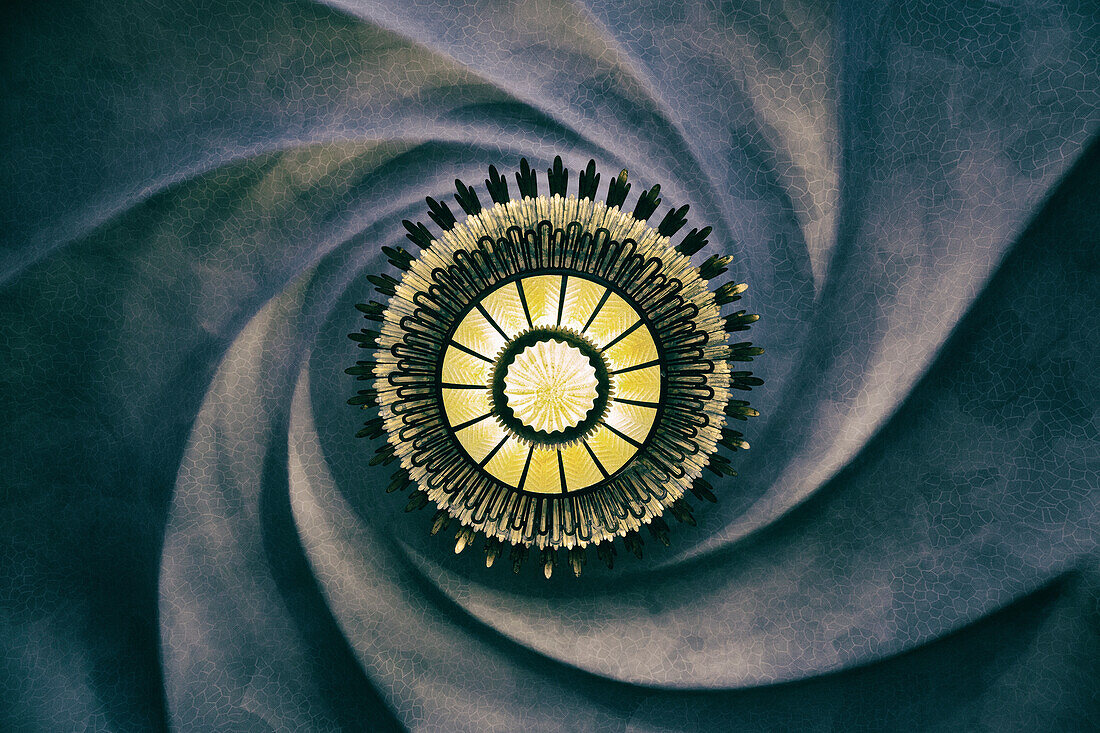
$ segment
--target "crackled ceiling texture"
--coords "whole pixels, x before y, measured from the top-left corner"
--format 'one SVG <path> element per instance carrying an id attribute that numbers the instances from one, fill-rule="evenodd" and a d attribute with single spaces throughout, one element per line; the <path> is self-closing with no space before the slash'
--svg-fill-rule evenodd
<path id="1" fill-rule="evenodd" d="M 5 8 L 0 85 L 0 689 L 0 726 L 7 730 L 598 730 L 602 731 L 1083 730 L 1096 712 L 1100 647 L 1100 453 L 1097 375 L 1100 371 L 1100 154 L 1100 6 L 1087 2 L 599 2 L 21 2 Z M 371 295 L 366 273 L 393 272 L 379 248 L 404 242 L 403 218 L 422 219 L 425 195 L 450 199 L 454 178 L 480 182 L 488 165 L 511 171 L 523 156 L 543 172 L 558 153 L 574 171 L 593 158 L 604 172 L 628 168 L 639 190 L 659 182 L 666 205 L 691 204 L 691 225 L 715 227 L 702 257 L 728 251 L 766 353 L 752 366 L 767 382 L 752 395 L 761 416 L 742 428 L 753 447 L 734 461 L 740 476 L 714 482 L 720 503 L 697 508 L 698 528 L 675 524 L 670 548 L 649 541 L 644 558 L 545 579 L 537 569 L 484 568 L 480 551 L 454 556 L 452 539 L 428 536 L 426 512 L 402 513 L 402 499 L 381 491 L 390 469 L 368 465 L 373 444 L 353 438 L 363 414 L 348 407 L 358 302 Z"/>

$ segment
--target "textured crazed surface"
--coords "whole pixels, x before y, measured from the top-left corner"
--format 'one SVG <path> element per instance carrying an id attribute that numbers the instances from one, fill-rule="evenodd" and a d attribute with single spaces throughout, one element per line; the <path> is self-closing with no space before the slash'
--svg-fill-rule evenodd
<path id="1" fill-rule="evenodd" d="M 824 3 L 765 1 L 757 3 L 275 3 L 32 3 L 4 26 L 0 238 L 0 625 L 4 729 L 337 729 L 860 730 L 1083 729 L 1100 687 L 1097 553 L 1100 471 L 1095 375 L 1100 371 L 1097 149 L 1085 150 L 1100 121 L 1100 25 L 1090 3 Z M 626 166 L 641 185 L 659 182 L 667 204 L 692 204 L 691 221 L 715 224 L 709 250 L 734 253 L 733 275 L 749 284 L 766 383 L 737 479 L 718 486 L 722 503 L 698 512 L 701 528 L 674 532 L 673 548 L 574 579 L 484 570 L 375 489 L 388 471 L 366 466 L 370 448 L 352 438 L 359 415 L 345 405 L 356 302 L 368 294 L 362 274 L 385 267 L 378 247 L 402 240 L 401 218 L 420 218 L 424 194 L 443 199 L 456 175 L 472 183 L 527 156 L 543 171 L 557 151 L 574 170 L 593 156 L 604 171 Z"/>

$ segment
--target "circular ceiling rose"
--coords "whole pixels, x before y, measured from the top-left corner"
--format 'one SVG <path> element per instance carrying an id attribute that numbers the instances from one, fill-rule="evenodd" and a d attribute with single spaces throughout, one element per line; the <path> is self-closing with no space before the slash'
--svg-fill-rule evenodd
<path id="1" fill-rule="evenodd" d="M 429 216 L 442 232 L 437 237 L 424 224 L 404 222 L 419 257 L 399 247 L 383 249 L 392 264 L 405 272 L 400 280 L 383 273 L 367 277 L 388 300 L 356 306 L 380 327 L 348 335 L 376 355 L 346 371 L 372 383 L 348 402 L 381 412 L 359 432 L 359 437 L 386 438 L 372 463 L 400 462 L 389 491 L 413 488 L 407 511 L 434 504 L 433 535 L 457 520 L 456 553 L 483 535 L 488 566 L 507 549 L 517 572 L 533 547 L 548 578 L 564 549 L 574 573 L 580 575 L 590 545 L 610 568 L 614 564 L 616 539 L 640 558 L 642 526 L 667 546 L 670 532 L 664 513 L 689 524 L 696 523 L 686 493 L 714 502 L 713 488 L 701 477 L 705 468 L 719 475 L 735 475 L 729 458 L 718 452 L 749 447 L 740 432 L 722 427 L 727 418 L 746 419 L 757 412 L 730 394 L 763 383 L 749 371 L 731 371 L 731 361 L 750 361 L 763 350 L 747 342 L 727 344 L 728 333 L 747 330 L 758 316 L 738 311 L 722 317 L 721 308 L 740 299 L 747 286 L 729 282 L 710 290 L 709 283 L 723 274 L 731 258 L 714 254 L 697 267 L 689 259 L 706 245 L 710 228 L 694 229 L 675 247 L 670 240 L 686 223 L 687 206 L 669 211 L 655 228 L 646 222 L 660 204 L 658 185 L 643 193 L 631 213 L 622 208 L 630 187 L 625 170 L 610 182 L 604 203 L 595 200 L 600 178 L 592 161 L 580 175 L 577 195 L 567 194 L 568 172 L 558 157 L 548 173 L 549 195 L 539 195 L 537 178 L 524 159 L 516 176 L 520 197 L 511 198 L 506 180 L 491 166 L 486 184 L 493 206 L 483 209 L 475 190 L 456 180 L 456 200 L 467 216 L 460 224 L 446 205 L 428 197 Z"/>

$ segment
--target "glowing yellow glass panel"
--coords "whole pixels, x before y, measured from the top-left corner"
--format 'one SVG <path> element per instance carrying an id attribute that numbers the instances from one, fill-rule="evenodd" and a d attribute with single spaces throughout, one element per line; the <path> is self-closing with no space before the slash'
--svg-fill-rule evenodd
<path id="1" fill-rule="evenodd" d="M 642 325 L 616 343 L 609 349 L 603 352 L 605 357 L 610 365 L 610 370 L 622 369 L 630 366 L 655 360 L 658 356 L 655 343 L 647 327 Z"/>
<path id="2" fill-rule="evenodd" d="M 479 462 L 489 454 L 506 435 L 504 428 L 490 417 L 457 432 L 456 436 L 463 447 L 475 462 Z"/>
<path id="3" fill-rule="evenodd" d="M 561 449 L 562 461 L 568 491 L 577 491 L 600 481 L 603 477 L 585 447 L 580 443 L 576 443 Z"/>
<path id="4" fill-rule="evenodd" d="M 510 337 L 514 337 L 528 327 L 516 284 L 513 282 L 499 288 L 484 299 L 481 304 L 493 319 Z"/>
<path id="5" fill-rule="evenodd" d="M 561 275 L 540 275 L 521 279 L 521 283 L 529 310 L 533 326 L 554 326 L 557 322 L 557 316 L 560 300 Z"/>
<path id="6" fill-rule="evenodd" d="M 648 435 L 656 415 L 656 408 L 643 407 L 612 401 L 609 406 L 606 423 L 638 442 L 643 442 Z"/>
<path id="7" fill-rule="evenodd" d="M 442 379 L 443 383 L 462 384 L 476 384 L 480 385 L 488 383 L 491 364 L 483 360 L 468 354 L 452 346 L 447 349 L 444 356 L 442 371 Z"/>
<path id="8" fill-rule="evenodd" d="M 536 448 L 533 453 L 527 476 L 523 485 L 524 490 L 534 493 L 561 493 L 562 489 L 560 484 L 558 459 L 556 450 L 549 450 Z"/>
<path id="9" fill-rule="evenodd" d="M 442 392 L 444 408 L 449 424 L 453 427 L 491 412 L 490 394 L 488 389 L 454 389 L 444 388 Z M 492 421 L 491 417 L 485 419 Z"/>
<path id="10" fill-rule="evenodd" d="M 486 471 L 504 483 L 513 486 L 518 486 L 530 447 L 511 436 L 484 467 Z"/>
<path id="11" fill-rule="evenodd" d="M 614 396 L 639 401 L 658 402 L 660 398 L 660 365 L 653 366 L 610 376 L 614 387 Z"/>
<path id="12" fill-rule="evenodd" d="M 604 426 L 601 426 L 585 440 L 607 472 L 613 474 L 629 461 L 637 452 L 636 448 Z"/>
<path id="13" fill-rule="evenodd" d="M 637 313 L 623 298 L 616 294 L 612 294 L 600 309 L 595 318 L 584 334 L 598 348 L 602 348 L 640 319 Z"/>
<path id="14" fill-rule="evenodd" d="M 478 310 L 474 309 L 465 316 L 454 333 L 453 340 L 489 358 L 493 358 L 505 344 L 504 338 L 485 319 Z"/>
<path id="15" fill-rule="evenodd" d="M 568 276 L 562 301 L 562 275 L 535 275 L 497 289 L 480 303 L 488 315 L 475 308 L 462 319 L 444 356 L 442 381 L 454 384 L 487 384 L 493 365 L 456 347 L 457 343 L 492 360 L 507 343 L 493 322 L 512 337 L 528 329 L 523 297 L 535 327 L 558 325 L 558 307 L 562 307 L 561 325 L 579 332 L 598 347 L 612 345 L 603 353 L 611 372 L 657 360 L 657 347 L 649 329 L 640 323 L 640 316 L 627 301 L 596 282 L 577 276 Z M 550 494 L 581 490 L 622 469 L 638 451 L 631 441 L 643 443 L 654 425 L 656 408 L 610 401 L 606 421 L 580 442 L 565 446 L 531 448 L 491 417 L 492 403 L 490 390 L 443 388 L 443 401 L 448 423 L 453 427 L 475 421 L 456 432 L 456 438 L 475 463 L 485 461 L 485 471 L 506 485 L 521 486 L 526 492 Z M 578 360 L 579 350 L 551 338 L 517 355 L 504 378 L 504 393 L 516 415 L 526 415 L 524 396 L 541 395 L 540 388 L 572 407 L 571 392 L 583 392 L 585 411 L 594 403 L 593 371 L 585 359 Z M 661 397 L 659 365 L 610 375 L 614 397 L 656 403 Z M 546 430 L 559 430 L 576 424 L 583 410 L 558 411 L 543 416 L 529 415 L 523 424 Z M 582 360 L 585 370 L 575 368 Z"/>
<path id="16" fill-rule="evenodd" d="M 566 295 L 561 325 L 579 332 L 583 329 L 606 290 L 606 288 L 592 281 L 576 276 L 570 275 L 567 280 Z"/>

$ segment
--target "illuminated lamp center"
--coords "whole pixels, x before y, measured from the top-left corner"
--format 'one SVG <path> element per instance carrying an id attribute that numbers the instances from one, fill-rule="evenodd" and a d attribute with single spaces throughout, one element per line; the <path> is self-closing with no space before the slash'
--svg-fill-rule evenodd
<path id="1" fill-rule="evenodd" d="M 564 341 L 550 339 L 538 342 L 524 349 L 508 367 L 504 380 L 504 393 L 509 407 L 518 420 L 532 429 L 548 433 L 558 432 L 578 426 L 593 408 L 598 396 L 598 380 L 591 361 L 578 349 Z"/>

